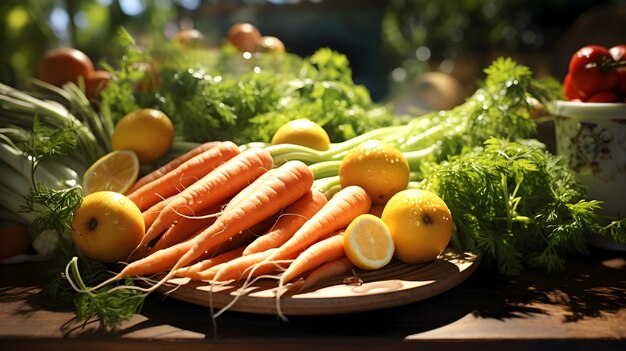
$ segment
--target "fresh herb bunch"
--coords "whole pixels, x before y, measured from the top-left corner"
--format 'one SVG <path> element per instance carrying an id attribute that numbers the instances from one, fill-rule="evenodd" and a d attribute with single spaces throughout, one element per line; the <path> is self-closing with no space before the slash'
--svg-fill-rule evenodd
<path id="1" fill-rule="evenodd" d="M 303 59 L 290 54 L 265 54 L 243 58 L 241 53 L 230 50 L 208 51 L 178 48 L 161 43 L 155 46 L 159 51 L 150 47 L 145 51 L 140 50 L 126 31 L 121 31 L 119 37 L 122 61 L 113 73 L 114 78 L 102 94 L 102 111 L 115 120 L 141 107 L 149 107 L 162 110 L 173 120 L 179 139 L 195 142 L 211 140 L 228 140 L 241 144 L 252 142 L 268 142 L 276 130 L 290 119 L 307 118 L 316 122 L 325 128 L 333 142 L 343 141 L 373 129 L 398 123 L 398 118 L 394 116 L 388 107 L 374 103 L 365 87 L 355 84 L 352 79 L 352 73 L 346 56 L 327 48 L 320 49 L 311 56 Z M 149 89 L 139 89 L 138 85 L 148 80 L 158 82 Z"/>
<path id="2" fill-rule="evenodd" d="M 493 259 L 500 272 L 507 275 L 518 274 L 525 267 L 541 268 L 551 272 L 556 272 L 564 268 L 567 254 L 575 252 L 586 253 L 586 235 L 605 234 L 607 228 L 601 226 L 596 210 L 600 207 L 600 202 L 593 200 L 585 201 L 585 193 L 577 182 L 565 159 L 549 154 L 538 141 L 524 142 L 513 142 L 494 138 L 486 141 L 484 146 L 424 169 L 425 178 L 420 186 L 436 193 L 447 203 L 452 212 L 455 225 L 453 244 L 457 249 L 481 253 L 484 257 Z M 617 239 L 626 237 L 616 230 L 612 234 Z"/>

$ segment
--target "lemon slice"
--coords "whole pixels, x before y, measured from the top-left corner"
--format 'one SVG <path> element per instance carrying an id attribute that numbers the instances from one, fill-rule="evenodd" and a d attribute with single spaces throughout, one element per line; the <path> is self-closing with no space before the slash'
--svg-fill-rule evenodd
<path id="1" fill-rule="evenodd" d="M 137 179 L 139 172 L 139 161 L 136 154 L 132 151 L 128 150 L 117 150 L 106 154 L 89 167 L 83 176 L 83 180 L 82 184 L 84 193 L 86 195 L 100 191 L 113 191 L 123 194 L 128 191 Z"/>
<path id="2" fill-rule="evenodd" d="M 395 248 L 393 239 L 387 226 L 380 218 L 370 214 L 365 214 L 359 216 L 351 222 L 344 234 L 344 249 L 349 260 L 356 266 L 365 270 L 373 270 L 381 268 L 388 264 L 391 260 L 393 256 Z"/>

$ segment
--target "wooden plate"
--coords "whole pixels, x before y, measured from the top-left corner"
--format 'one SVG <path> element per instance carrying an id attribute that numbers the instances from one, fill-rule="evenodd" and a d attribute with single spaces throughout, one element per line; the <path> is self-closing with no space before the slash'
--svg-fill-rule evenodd
<path id="1" fill-rule="evenodd" d="M 476 269 L 479 263 L 479 257 L 469 253 L 446 252 L 429 264 L 409 265 L 394 260 L 383 269 L 369 272 L 359 271 L 355 274 L 364 282 L 358 285 L 344 283 L 344 277 L 324 280 L 308 291 L 298 292 L 298 283 L 290 284 L 280 300 L 280 308 L 284 315 L 321 315 L 357 312 L 394 307 L 422 300 L 442 293 L 456 286 L 470 276 Z M 172 279 L 169 284 L 161 287 L 159 291 L 173 298 L 199 305 L 220 309 L 230 304 L 227 310 L 263 314 L 277 314 L 276 303 L 277 280 L 263 279 L 257 281 L 244 289 L 242 283 L 230 283 L 220 286 L 212 286 L 207 282 L 190 281 L 186 279 Z"/>

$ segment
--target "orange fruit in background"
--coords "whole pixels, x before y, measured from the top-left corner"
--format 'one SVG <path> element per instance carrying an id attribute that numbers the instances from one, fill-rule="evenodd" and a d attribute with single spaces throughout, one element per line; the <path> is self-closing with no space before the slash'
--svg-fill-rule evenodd
<path id="1" fill-rule="evenodd" d="M 4 259 L 16 256 L 27 252 L 30 246 L 30 243 L 26 229 L 22 224 L 14 223 L 2 223 L 0 226 L 0 259 Z"/>
<path id="2" fill-rule="evenodd" d="M 330 145 L 330 140 L 326 131 L 319 124 L 307 119 L 296 119 L 288 122 L 279 128 L 278 129 L 273 136 L 271 141 L 272 145 L 283 144 L 292 144 L 304 146 L 313 149 L 321 151 L 328 150 Z"/>
<path id="3" fill-rule="evenodd" d="M 169 117 L 159 110 L 146 108 L 132 112 L 122 117 L 115 127 L 112 137 L 112 150 L 131 150 L 135 152 L 141 164 L 142 163 L 152 163 L 158 160 L 168 152 L 174 140 L 174 127 Z"/>
<path id="4" fill-rule="evenodd" d="M 117 150 L 104 155 L 88 168 L 83 176 L 82 185 L 84 194 L 86 195 L 100 191 L 114 191 L 120 193 L 126 193 L 132 186 L 138 177 L 140 168 L 138 159 L 135 153 L 130 150 Z"/>
<path id="5" fill-rule="evenodd" d="M 433 260 L 445 250 L 451 238 L 453 231 L 453 222 L 451 213 L 445 202 L 433 192 L 415 189 L 407 189 L 394 195 L 385 206 L 381 219 L 388 227 L 395 243 L 395 257 L 404 262 L 411 264 L 428 262 Z"/>
<path id="6" fill-rule="evenodd" d="M 201 32 L 196 29 L 183 29 L 178 32 L 173 38 L 172 40 L 179 43 L 186 48 L 197 48 L 201 47 L 203 36 Z"/>
<path id="7" fill-rule="evenodd" d="M 38 79 L 57 86 L 61 86 L 66 83 L 71 82 L 77 83 L 79 76 L 86 77 L 95 69 L 92 61 L 86 54 L 79 50 L 72 48 L 57 48 L 59 49 L 48 50 L 40 62 L 38 73 Z"/>
<path id="8" fill-rule="evenodd" d="M 344 234 L 344 248 L 347 258 L 356 266 L 365 270 L 373 270 L 381 268 L 388 264 L 393 257 L 394 251 L 394 242 L 389 230 L 384 222 L 378 217 L 368 214 L 363 214 L 354 219 L 347 228 Z"/>
<path id="9" fill-rule="evenodd" d="M 72 228 L 71 237 L 78 250 L 87 257 L 105 263 L 113 263 L 125 260 L 141 241 L 145 232 L 145 224 L 140 210 L 131 200 L 122 194 L 109 191 L 101 191 L 86 196 L 74 214 L 72 221 Z"/>
<path id="10" fill-rule="evenodd" d="M 108 85 L 110 78 L 110 74 L 106 71 L 101 70 L 97 70 L 90 73 L 89 75 L 85 77 L 85 94 L 87 98 L 91 100 L 96 99 L 99 97 L 101 91 Z"/>
<path id="11" fill-rule="evenodd" d="M 376 140 L 369 140 L 357 146 L 349 151 L 343 159 L 340 166 L 339 171 L 340 182 L 342 187 L 346 187 L 352 185 L 356 185 L 361 187 L 369 194 L 372 199 L 373 204 L 385 204 L 396 192 L 406 189 L 409 181 L 410 171 L 408 162 L 400 151 L 394 147 L 386 143 Z"/>
<path id="12" fill-rule="evenodd" d="M 260 51 L 263 52 L 269 53 L 276 52 L 285 52 L 285 46 L 283 42 L 279 39 L 273 36 L 263 36 L 260 41 Z"/>
<path id="13" fill-rule="evenodd" d="M 258 47 L 261 42 L 261 35 L 257 27 L 249 23 L 237 23 L 230 27 L 227 35 L 228 41 L 232 44 L 242 52 L 256 52 Z"/>

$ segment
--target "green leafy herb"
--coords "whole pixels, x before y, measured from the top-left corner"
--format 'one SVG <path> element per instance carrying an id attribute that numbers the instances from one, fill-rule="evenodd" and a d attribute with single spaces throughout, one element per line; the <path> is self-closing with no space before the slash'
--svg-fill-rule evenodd
<path id="1" fill-rule="evenodd" d="M 60 128 L 51 128 L 40 123 L 39 119 L 35 117 L 31 136 L 23 147 L 31 162 L 31 174 L 32 186 L 31 191 L 25 198 L 26 202 L 22 209 L 23 212 L 33 212 L 38 215 L 32 223 L 38 233 L 48 229 L 56 231 L 62 244 L 64 240 L 62 235 L 65 230 L 71 227 L 71 219 L 82 198 L 82 190 L 78 187 L 74 187 L 59 189 L 54 189 L 42 182 L 35 184 L 35 175 L 39 166 L 43 161 L 68 155 L 78 144 L 76 131 L 70 125 Z"/>
<path id="2" fill-rule="evenodd" d="M 554 156 L 543 149 L 537 143 L 509 142 L 502 139 L 488 139 L 483 147 L 461 155 L 425 170 L 426 177 L 422 186 L 440 195 L 451 209 L 456 227 L 453 242 L 458 249 L 478 252 L 494 260 L 502 274 L 518 274 L 525 267 L 537 267 L 554 272 L 563 269 L 567 253 L 586 251 L 585 235 L 602 233 L 596 211 L 601 203 L 597 201 L 586 201 L 584 193 L 564 159 Z"/>
<path id="3" fill-rule="evenodd" d="M 128 36 L 122 32 L 120 40 L 123 60 L 114 72 L 114 79 L 102 94 L 102 111 L 116 120 L 126 114 L 141 107 L 150 107 L 162 110 L 173 120 L 178 138 L 199 143 L 208 140 L 228 140 L 241 144 L 252 142 L 268 142 L 275 131 L 287 121 L 299 118 L 308 118 L 323 126 L 333 142 L 342 141 L 379 127 L 399 123 L 389 108 L 373 103 L 367 89 L 354 83 L 350 66 L 346 56 L 326 48 L 320 49 L 310 57 L 302 59 L 293 55 L 266 55 L 244 59 L 239 52 L 224 50 L 217 52 L 186 52 L 175 48 L 165 49 L 169 45 L 155 45 L 160 50 L 149 48 L 141 55 L 137 53 L 137 46 L 128 42 Z M 155 79 L 159 82 L 151 89 L 136 89 L 146 79 Z M 158 67 L 152 63 L 153 58 L 159 61 Z M 134 55 L 124 54 L 129 49 Z"/>

